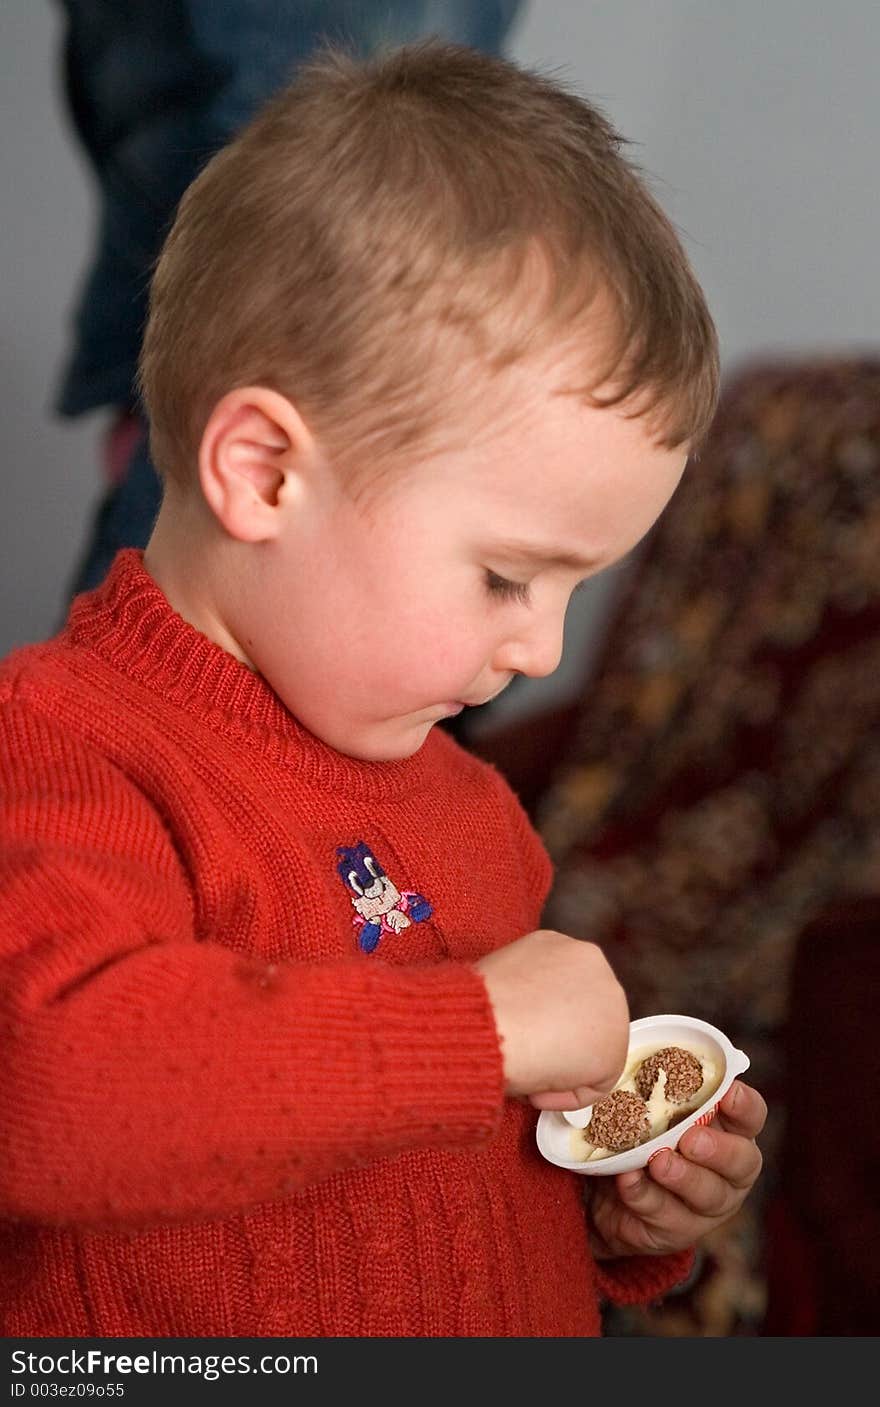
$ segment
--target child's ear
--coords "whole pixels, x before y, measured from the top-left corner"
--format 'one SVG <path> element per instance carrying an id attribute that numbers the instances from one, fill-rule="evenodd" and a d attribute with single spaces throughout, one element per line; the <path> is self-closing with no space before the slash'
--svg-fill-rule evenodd
<path id="1" fill-rule="evenodd" d="M 266 387 L 243 387 L 227 393 L 213 409 L 204 430 L 199 449 L 199 476 L 204 497 L 226 532 L 240 541 L 260 542 L 275 538 L 282 525 L 282 501 L 289 503 L 317 458 L 316 441 L 292 403 L 280 394 Z"/>

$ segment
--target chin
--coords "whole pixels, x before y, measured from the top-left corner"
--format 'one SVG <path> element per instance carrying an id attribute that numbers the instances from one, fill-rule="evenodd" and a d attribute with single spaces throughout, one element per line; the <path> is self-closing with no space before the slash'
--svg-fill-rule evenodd
<path id="1" fill-rule="evenodd" d="M 402 761 L 414 756 L 423 745 L 437 720 L 403 716 L 373 723 L 341 719 L 326 722 L 317 720 L 312 721 L 291 709 L 295 717 L 318 739 L 338 753 L 357 761 L 375 763 Z"/>
<path id="2" fill-rule="evenodd" d="M 418 741 L 411 743 L 402 742 L 398 745 L 381 745 L 356 751 L 352 750 L 348 755 L 361 761 L 381 763 L 403 761 L 415 755 L 421 748 L 428 734 L 424 734 Z"/>
<path id="3" fill-rule="evenodd" d="M 369 762 L 392 762 L 405 760 L 415 755 L 423 745 L 434 724 L 422 723 L 400 733 L 397 737 L 392 738 L 360 739 L 346 747 L 338 749 L 354 759 Z"/>

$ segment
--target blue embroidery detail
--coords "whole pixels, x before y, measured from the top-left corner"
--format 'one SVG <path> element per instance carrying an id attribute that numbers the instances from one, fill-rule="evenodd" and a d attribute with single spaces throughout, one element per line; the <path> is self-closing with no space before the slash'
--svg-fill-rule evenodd
<path id="1" fill-rule="evenodd" d="M 365 889 L 373 884 L 375 877 L 385 877 L 386 872 L 364 842 L 359 842 L 355 847 L 338 847 L 336 853 L 340 858 L 336 869 L 348 889 L 352 889 L 351 879 L 352 875 L 360 886 Z M 371 860 L 371 869 L 367 869 L 367 859 Z"/>
<path id="2" fill-rule="evenodd" d="M 362 841 L 351 847 L 337 847 L 337 872 L 352 896 L 351 902 L 354 909 L 353 924 L 358 931 L 358 945 L 364 953 L 374 952 L 384 933 L 398 934 L 415 922 L 423 922 L 433 914 L 433 907 L 423 896 L 412 891 L 398 890 L 370 848 Z"/>
<path id="3" fill-rule="evenodd" d="M 359 946 L 366 953 L 372 953 L 378 945 L 382 930 L 381 925 L 374 923 L 365 923 L 361 929 L 358 939 Z"/>

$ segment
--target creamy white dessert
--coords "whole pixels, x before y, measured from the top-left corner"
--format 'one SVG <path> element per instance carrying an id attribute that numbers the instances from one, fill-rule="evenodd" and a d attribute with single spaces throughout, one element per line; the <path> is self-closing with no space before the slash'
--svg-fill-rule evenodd
<path id="1" fill-rule="evenodd" d="M 648 1127 L 628 1146 L 638 1146 L 666 1132 L 669 1128 L 708 1101 L 721 1082 L 723 1075 L 723 1062 L 706 1051 L 676 1042 L 675 1050 L 687 1052 L 699 1062 L 702 1078 L 699 1087 L 678 1102 L 667 1097 L 667 1087 L 670 1072 L 661 1064 L 649 1096 L 644 1100 Z M 656 1044 L 630 1051 L 626 1066 L 612 1093 L 621 1089 L 639 1097 L 637 1078 L 643 1062 L 670 1048 L 668 1041 L 662 1047 Z M 572 1128 L 570 1132 L 571 1157 L 573 1161 L 591 1161 L 615 1155 L 622 1149 L 599 1146 L 591 1141 L 589 1124 L 586 1129 Z"/>

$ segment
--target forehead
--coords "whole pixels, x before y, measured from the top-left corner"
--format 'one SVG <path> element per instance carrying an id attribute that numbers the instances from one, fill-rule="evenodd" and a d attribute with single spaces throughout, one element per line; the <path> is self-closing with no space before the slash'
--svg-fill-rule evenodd
<path id="1" fill-rule="evenodd" d="M 434 538 L 455 538 L 474 550 L 491 549 L 500 559 L 565 567 L 584 575 L 617 558 L 639 540 L 665 506 L 683 471 L 687 452 L 659 447 L 648 421 L 635 413 L 636 407 L 595 407 L 577 392 L 570 346 L 493 373 L 475 366 L 467 393 L 452 398 L 435 449 L 392 471 L 375 497 L 368 489 L 372 521 L 424 511 Z"/>
<path id="2" fill-rule="evenodd" d="M 495 536 L 527 548 L 531 553 L 554 557 L 562 565 L 580 566 L 604 552 L 584 542 L 584 530 L 602 532 L 609 516 L 631 513 L 635 522 L 660 511 L 678 483 L 686 461 L 686 450 L 660 447 L 647 420 L 638 416 L 632 407 L 597 407 L 568 392 L 565 380 L 555 370 L 528 378 L 521 376 L 494 405 L 486 404 L 483 423 L 455 464 L 445 466 L 454 479 L 467 478 L 476 504 L 481 504 Z"/>
<path id="3" fill-rule="evenodd" d="M 643 428 L 609 410 L 590 410 L 571 400 L 556 398 L 547 406 L 534 396 L 529 413 L 522 403 L 515 414 L 474 443 L 436 455 L 399 477 L 369 526 L 409 558 L 415 553 L 424 571 L 452 587 L 453 579 L 443 575 L 451 563 L 471 569 L 475 564 L 518 578 L 550 567 L 582 579 L 620 559 L 641 539 L 666 505 L 684 468 L 684 454 L 657 449 Z"/>

